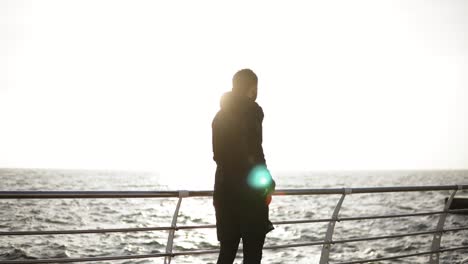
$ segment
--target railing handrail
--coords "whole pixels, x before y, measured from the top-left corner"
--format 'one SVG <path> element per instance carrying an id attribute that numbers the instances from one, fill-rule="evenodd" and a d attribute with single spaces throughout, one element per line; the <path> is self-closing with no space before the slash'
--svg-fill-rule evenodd
<path id="1" fill-rule="evenodd" d="M 17 236 L 40 235 L 52 235 L 75 234 L 88 234 L 111 233 L 139 232 L 156 231 L 180 230 L 195 229 L 203 229 L 214 228 L 217 226 L 213 224 L 206 224 L 202 225 L 186 225 L 173 227 L 171 226 L 146 227 L 128 228 L 114 228 L 106 229 L 102 228 L 96 229 L 89 229 L 55 230 L 29 231 L 23 231 L 19 230 L 15 231 L 0 231 L 0 236 Z M 384 218 L 393 218 L 402 217 L 421 216 L 432 215 L 445 213 L 445 211 L 436 211 L 432 212 L 428 212 L 407 214 L 379 215 L 375 216 L 351 217 L 337 218 L 337 222 L 344 221 L 354 221 L 375 219 Z M 275 225 L 309 223 L 328 222 L 332 221 L 333 219 L 326 218 L 324 219 L 307 219 L 299 220 L 277 221 L 272 221 L 273 225 Z M 447 211 L 450 213 L 468 213 L 468 209 L 454 209 Z"/>
<path id="2" fill-rule="evenodd" d="M 213 195 L 213 191 L 207 190 L 183 190 L 179 191 L 0 191 L 0 199 L 44 199 L 93 198 L 157 198 L 180 197 L 181 192 L 187 193 L 189 197 L 208 197 Z M 323 195 L 344 194 L 351 191 L 354 194 L 396 192 L 438 191 L 447 190 L 468 190 L 468 184 L 464 185 L 451 185 L 429 186 L 403 186 L 381 187 L 338 188 L 297 189 L 284 189 L 276 190 L 272 195 Z"/>
<path id="3" fill-rule="evenodd" d="M 219 253 L 219 249 L 210 249 L 206 250 L 196 250 L 168 253 L 157 253 L 137 255 L 127 255 L 113 256 L 93 257 L 67 258 L 39 259 L 0 260 L 0 263 L 5 264 L 28 264 L 51 263 L 66 263 L 81 262 L 100 261 L 113 260 L 136 259 L 149 258 L 182 256 L 191 255 L 214 254 Z M 442 248 L 436 251 L 429 251 L 398 255 L 387 257 L 360 260 L 345 262 L 339 262 L 336 264 L 348 264 L 365 263 L 385 260 L 389 260 L 405 258 L 415 256 L 427 255 L 435 253 L 439 253 L 451 251 L 466 250 L 468 246 L 460 246 L 462 247 Z M 292 246 L 301 246 L 320 245 L 324 243 L 317 243 L 311 242 L 309 243 L 303 243 Z M 265 247 L 266 250 L 271 248 Z M 275 247 L 270 249 L 276 249 Z"/>
<path id="4" fill-rule="evenodd" d="M 383 187 L 303 189 L 285 189 L 277 190 L 273 195 L 326 195 L 341 194 L 340 200 L 335 208 L 332 218 L 322 219 L 309 219 L 278 221 L 273 224 L 290 224 L 324 222 L 329 222 L 327 234 L 324 240 L 279 245 L 265 246 L 264 249 L 274 249 L 322 245 L 322 253 L 320 263 L 328 263 L 329 257 L 329 252 L 331 245 L 336 244 L 413 236 L 433 234 L 433 246 L 430 251 L 413 253 L 373 259 L 348 261 L 340 264 L 363 263 L 381 260 L 386 260 L 431 254 L 430 263 L 438 263 L 439 254 L 443 252 L 468 249 L 467 246 L 448 248 L 440 248 L 440 238 L 444 232 L 454 232 L 464 230 L 468 230 L 468 226 L 444 229 L 443 224 L 448 213 L 468 212 L 468 209 L 448 209 L 457 191 L 468 189 L 468 185 L 464 185 L 420 186 L 405 186 Z M 176 226 L 178 212 L 182 199 L 188 197 L 208 197 L 213 195 L 213 191 L 196 190 L 192 191 L 180 190 L 182 191 L 0 191 L 0 199 L 65 199 L 110 198 L 179 198 L 171 226 L 157 227 L 122 228 L 85 230 L 27 231 L 16 231 L 0 232 L 0 236 L 59 234 L 70 234 L 93 233 L 153 231 L 169 230 L 168 243 L 165 252 L 141 255 L 115 256 L 107 256 L 97 257 L 20 260 L 0 260 L 0 264 L 27 263 L 62 263 L 126 259 L 165 257 L 165 263 L 170 264 L 171 258 L 175 256 L 187 255 L 210 254 L 219 252 L 218 249 L 192 250 L 176 252 L 172 252 L 172 244 L 174 237 L 174 231 L 183 229 L 214 228 L 213 224 Z M 344 217 L 338 215 L 341 204 L 346 195 L 355 194 L 401 192 L 443 191 L 444 190 L 452 190 L 451 194 L 442 211 L 422 212 L 398 214 Z M 433 215 L 440 214 L 438 226 L 435 230 L 430 230 L 401 234 L 391 234 L 379 236 L 354 238 L 354 237 L 336 240 L 332 237 L 335 223 L 342 221 L 355 221 L 371 219 Z"/>

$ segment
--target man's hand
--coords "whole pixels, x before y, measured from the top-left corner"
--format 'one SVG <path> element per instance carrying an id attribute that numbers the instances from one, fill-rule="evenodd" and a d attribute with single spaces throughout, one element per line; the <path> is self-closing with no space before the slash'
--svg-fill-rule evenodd
<path id="1" fill-rule="evenodd" d="M 260 195 L 265 198 L 268 205 L 271 201 L 271 195 L 275 190 L 276 184 L 267 168 L 264 164 L 260 164 L 253 167 L 248 176 L 247 181 L 248 185 L 253 189 L 257 190 Z"/>
<path id="2" fill-rule="evenodd" d="M 265 200 L 266 204 L 269 205 L 271 203 L 272 199 L 272 195 L 275 190 L 276 184 L 274 180 L 272 179 L 271 178 L 271 183 L 269 187 L 265 190 L 266 199 Z"/>
<path id="3" fill-rule="evenodd" d="M 266 195 L 271 195 L 275 190 L 276 185 L 275 181 L 271 178 L 270 184 L 265 188 L 264 193 Z"/>
<path id="4" fill-rule="evenodd" d="M 270 204 L 272 200 L 272 195 L 270 194 L 266 196 L 266 200 L 265 201 L 267 205 L 271 205 Z"/>

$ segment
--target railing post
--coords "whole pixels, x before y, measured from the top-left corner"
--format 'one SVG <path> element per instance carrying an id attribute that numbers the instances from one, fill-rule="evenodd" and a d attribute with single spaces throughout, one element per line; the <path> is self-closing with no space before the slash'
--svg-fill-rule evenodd
<path id="1" fill-rule="evenodd" d="M 177 225 L 177 220 L 179 212 L 179 211 L 183 197 L 188 197 L 190 192 L 186 191 L 179 191 L 179 197 L 177 205 L 175 209 L 171 225 L 171 230 L 169 231 L 168 238 L 166 246 L 166 254 L 172 254 L 173 244 L 174 237 Z M 172 255 L 171 255 L 164 257 L 164 264 L 169 264 L 171 263 Z"/>
<path id="2" fill-rule="evenodd" d="M 343 202 L 345 198 L 346 194 L 351 194 L 353 189 L 349 188 L 344 188 L 344 191 L 333 212 L 332 217 L 329 223 L 328 224 L 327 231 L 325 237 L 325 242 L 322 247 L 320 262 L 318 263 L 323 264 L 328 264 L 329 262 L 329 257 L 331 246 L 332 239 L 335 226 L 336 222 L 338 219 L 338 215 L 341 208 Z"/>
<path id="3" fill-rule="evenodd" d="M 431 251 L 439 251 L 440 249 L 440 244 L 443 232 L 444 225 L 448 211 L 452 202 L 454 197 L 458 190 L 462 190 L 462 186 L 458 185 L 458 188 L 452 192 L 444 207 L 444 213 L 440 214 L 440 215 L 436 229 L 439 232 L 435 233 L 434 233 L 431 247 Z M 439 252 L 435 252 L 430 255 L 430 257 L 429 264 L 439 264 L 439 257 L 440 253 Z"/>

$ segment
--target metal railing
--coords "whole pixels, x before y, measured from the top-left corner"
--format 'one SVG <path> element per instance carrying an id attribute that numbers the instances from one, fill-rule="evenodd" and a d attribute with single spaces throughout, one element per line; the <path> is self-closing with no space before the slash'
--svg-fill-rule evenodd
<path id="1" fill-rule="evenodd" d="M 350 188 L 304 189 L 289 189 L 277 190 L 274 195 L 333 195 L 342 194 L 336 205 L 331 218 L 321 219 L 303 219 L 272 222 L 276 225 L 293 224 L 328 222 L 326 234 L 323 240 L 299 243 L 269 246 L 264 247 L 265 250 L 297 247 L 314 246 L 322 246 L 319 264 L 328 264 L 331 246 L 337 244 L 424 235 L 433 235 L 431 250 L 427 251 L 379 258 L 339 262 L 338 264 L 368 263 L 377 261 L 398 259 L 424 255 L 429 255 L 429 264 L 439 264 L 439 253 L 452 251 L 467 250 L 468 246 L 445 248 L 440 247 L 441 238 L 444 233 L 468 230 L 468 226 L 444 229 L 445 218 L 450 213 L 468 212 L 468 209 L 449 210 L 450 206 L 458 190 L 468 190 L 468 185 L 447 185 L 445 186 L 418 186 L 396 187 Z M 32 259 L 10 260 L 0 260 L 0 264 L 11 264 L 62 263 L 119 260 L 164 257 L 164 263 L 170 263 L 172 258 L 177 256 L 219 253 L 219 249 L 197 250 L 191 250 L 174 252 L 172 247 L 176 230 L 210 228 L 215 228 L 215 225 L 195 225 L 177 226 L 177 220 L 182 200 L 188 197 L 208 197 L 213 195 L 213 191 L 46 191 L 0 191 L 0 199 L 48 199 L 127 198 L 179 198 L 173 216 L 171 226 L 131 228 L 94 229 L 78 230 L 26 231 L 8 231 L 0 232 L 0 236 L 19 236 L 42 235 L 77 234 L 152 231 L 169 231 L 165 253 L 159 253 L 136 255 L 108 256 L 71 258 Z M 452 191 L 442 211 L 419 212 L 402 214 L 378 215 L 351 217 L 339 217 L 339 213 L 345 197 L 352 194 L 402 192 L 443 191 L 446 190 Z M 421 216 L 439 215 L 439 219 L 435 230 L 380 236 L 332 240 L 336 222 Z"/>

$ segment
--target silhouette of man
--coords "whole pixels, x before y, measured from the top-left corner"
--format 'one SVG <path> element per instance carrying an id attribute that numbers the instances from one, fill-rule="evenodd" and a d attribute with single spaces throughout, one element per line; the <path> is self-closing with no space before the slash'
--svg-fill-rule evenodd
<path id="1" fill-rule="evenodd" d="M 213 158 L 217 165 L 214 188 L 213 203 L 216 214 L 217 237 L 220 242 L 221 246 L 217 264 L 232 264 L 235 258 L 241 237 L 243 245 L 244 264 L 254 264 L 261 263 L 263 245 L 266 234 L 275 228 L 269 220 L 269 204 L 271 200 L 271 194 L 274 190 L 275 183 L 267 169 L 262 146 L 262 123 L 264 115 L 261 107 L 255 102 L 257 95 L 258 79 L 255 73 L 249 69 L 243 69 L 234 74 L 232 91 L 226 93 L 221 97 L 220 109 L 214 118 L 212 124 L 212 134 Z"/>

